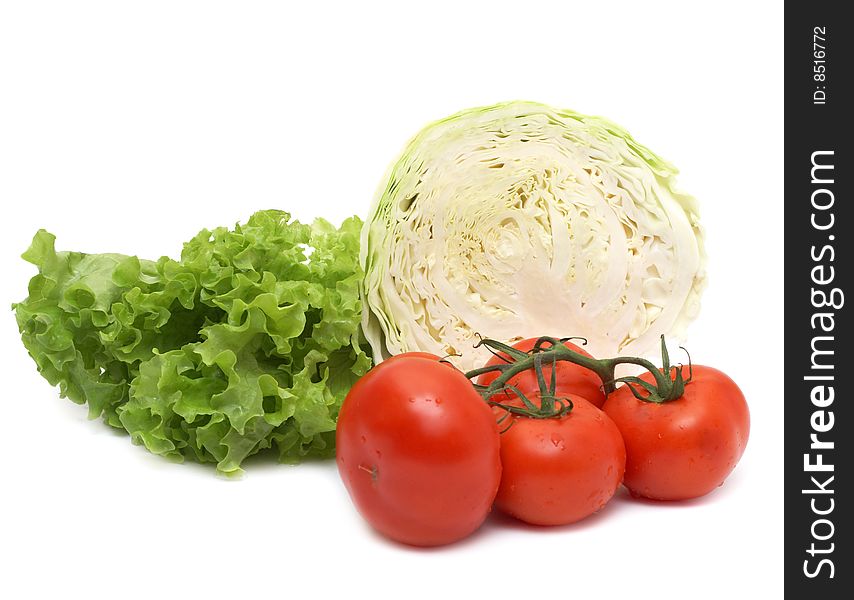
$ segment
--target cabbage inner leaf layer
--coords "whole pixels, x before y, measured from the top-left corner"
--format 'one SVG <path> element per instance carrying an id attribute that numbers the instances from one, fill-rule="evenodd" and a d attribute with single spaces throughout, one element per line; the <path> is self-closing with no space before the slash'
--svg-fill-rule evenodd
<path id="1" fill-rule="evenodd" d="M 472 348 L 480 335 L 510 342 L 535 335 L 584 336 L 595 355 L 644 354 L 657 347 L 660 334 L 682 336 L 685 326 L 696 316 L 705 279 L 703 238 L 696 200 L 674 188 L 675 168 L 632 139 L 627 132 L 606 120 L 529 102 L 514 102 L 464 111 L 428 126 L 414 137 L 385 177 L 363 229 L 361 259 L 365 274 L 363 329 L 378 359 L 411 350 L 460 355 L 451 359 L 462 368 L 480 367 L 489 354 Z"/>

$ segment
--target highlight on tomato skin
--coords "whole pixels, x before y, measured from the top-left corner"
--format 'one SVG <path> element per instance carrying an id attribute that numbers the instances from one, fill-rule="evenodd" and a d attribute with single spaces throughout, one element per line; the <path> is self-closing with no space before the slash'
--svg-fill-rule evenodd
<path id="1" fill-rule="evenodd" d="M 605 394 L 602 388 L 603 384 L 598 375 L 586 368 L 566 361 L 558 361 L 555 366 L 556 386 L 555 392 L 556 396 L 571 395 L 583 397 L 595 406 L 601 408 L 605 401 Z M 525 393 L 538 391 L 539 387 L 535 371 L 531 369 L 514 376 L 508 383 Z M 535 337 L 522 340 L 513 344 L 512 348 L 528 353 L 535 345 L 540 338 Z M 490 372 L 479 375 L 476 382 L 481 385 L 488 385 L 500 375 L 496 372 Z M 503 353 L 499 353 L 490 358 L 484 366 L 492 366 L 505 363 L 509 357 Z M 565 341 L 564 346 L 587 357 L 593 357 L 580 346 L 570 341 Z M 550 380 L 552 369 L 551 364 L 545 364 L 542 369 L 546 381 Z M 513 394 L 505 394 L 509 397 Z"/>
<path id="2" fill-rule="evenodd" d="M 744 453 L 749 436 L 750 424 L 749 409 L 743 394 L 733 380 L 717 369 L 700 365 L 692 365 L 692 379 L 686 384 L 682 398 L 660 403 L 638 400 L 625 385 L 609 396 L 604 406 L 605 413 L 611 417 L 621 432 L 626 444 L 627 458 L 624 484 L 633 495 L 656 500 L 684 500 L 704 496 L 723 484 Z M 646 372 L 640 378 L 651 383 L 654 377 Z M 685 366 L 682 372 L 686 380 L 689 375 L 689 367 Z"/>
<path id="3" fill-rule="evenodd" d="M 402 359 L 417 358 L 422 358 L 435 361 L 440 361 L 443 359 L 437 355 L 431 353 L 420 351 L 411 351 L 394 355 L 384 360 L 380 364 L 385 364 Z"/>
<path id="4" fill-rule="evenodd" d="M 526 416 L 511 416 L 511 424 L 502 426 L 501 441 L 502 478 L 495 503 L 496 509 L 533 525 L 566 525 L 588 517 L 602 508 L 613 496 L 622 480 L 626 462 L 625 445 L 617 427 L 607 415 L 581 396 L 569 396 L 574 406 L 570 412 L 560 417 L 539 419 Z M 528 396 L 535 405 L 540 401 L 539 396 Z"/>
<path id="5" fill-rule="evenodd" d="M 407 356 L 386 361 L 370 371 L 355 384 L 342 405 L 336 434 L 338 470 L 359 513 L 380 533 L 396 541 L 417 546 L 436 546 L 458 541 L 478 529 L 491 509 L 500 481 L 501 468 L 498 426 L 491 410 L 464 375 L 451 366 L 429 357 Z"/>

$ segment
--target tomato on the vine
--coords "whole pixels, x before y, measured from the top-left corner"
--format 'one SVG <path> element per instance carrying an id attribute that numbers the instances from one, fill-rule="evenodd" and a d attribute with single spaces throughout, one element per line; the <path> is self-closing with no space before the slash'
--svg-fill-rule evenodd
<path id="1" fill-rule="evenodd" d="M 619 430 L 607 415 L 582 397 L 571 395 L 572 411 L 558 417 L 540 418 L 513 414 L 510 424 L 502 423 L 501 444 L 502 476 L 495 504 L 498 509 L 528 523 L 539 525 L 561 525 L 576 522 L 601 509 L 612 497 L 622 480 L 626 459 L 626 450 Z M 536 406 L 541 400 L 540 395 L 527 396 Z"/>
<path id="2" fill-rule="evenodd" d="M 408 544 L 425 546 L 445 544 L 461 539 L 477 529 L 490 511 L 500 480 L 499 433 L 494 415 L 466 377 L 452 366 L 433 357 L 400 355 L 375 367 L 356 383 L 347 396 L 340 411 L 336 436 L 338 468 L 343 481 L 359 511 L 373 527 L 388 537 Z"/>
<path id="3" fill-rule="evenodd" d="M 597 407 L 601 407 L 605 401 L 605 395 L 600 377 L 592 371 L 582 366 L 566 361 L 558 361 L 555 365 L 555 377 L 556 381 L 555 396 L 576 395 L 584 398 Z M 508 383 L 524 393 L 535 392 L 539 389 L 536 373 L 533 368 L 522 372 L 511 378 Z M 540 338 L 528 338 L 515 343 L 512 347 L 523 352 L 530 352 Z M 500 373 L 493 371 L 479 375 L 477 381 L 479 385 L 488 385 L 498 377 Z M 493 366 L 507 362 L 508 356 L 503 351 L 491 357 L 485 366 Z M 569 341 L 562 342 L 567 348 L 587 357 L 592 357 L 583 348 Z M 545 380 L 549 382 L 552 375 L 552 367 L 551 363 L 544 363 L 542 370 Z"/>
<path id="4" fill-rule="evenodd" d="M 743 454 L 749 436 L 750 420 L 746 401 L 738 386 L 725 374 L 709 366 L 680 367 L 686 383 L 681 397 L 663 402 L 652 402 L 637 399 L 627 383 L 609 396 L 603 410 L 614 421 L 621 432 L 626 444 L 627 460 L 624 484 L 635 495 L 658 500 L 683 500 L 705 495 L 723 483 Z M 655 381 L 652 373 L 644 373 L 639 379 L 651 383 Z"/>

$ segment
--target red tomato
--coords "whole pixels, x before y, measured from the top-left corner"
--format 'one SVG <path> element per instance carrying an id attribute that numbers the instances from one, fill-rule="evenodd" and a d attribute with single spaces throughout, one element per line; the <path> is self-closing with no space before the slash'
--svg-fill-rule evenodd
<path id="1" fill-rule="evenodd" d="M 493 413 L 463 374 L 451 366 L 430 358 L 409 356 L 396 358 L 373 369 L 356 383 L 346 398 L 340 411 L 336 437 L 338 470 L 358 510 L 374 528 L 392 539 L 412 545 L 429 546 L 450 543 L 469 535 L 481 525 L 491 508 L 500 480 L 499 434 Z"/>
<path id="2" fill-rule="evenodd" d="M 600 509 L 610 500 L 622 480 L 626 459 L 626 451 L 621 435 L 615 424 L 600 410 L 580 396 L 572 396 L 573 410 L 560 418 L 536 419 L 524 416 L 512 416 L 513 424 L 501 434 L 501 453 L 502 471 L 501 482 L 495 502 L 497 508 L 521 520 L 538 525 L 561 525 L 575 522 L 592 514 Z M 536 404 L 540 399 L 536 397 L 530 399 Z"/>
<path id="3" fill-rule="evenodd" d="M 424 358 L 435 361 L 440 361 L 442 358 L 434 354 L 425 352 L 417 351 L 412 351 L 395 355 L 385 360 L 379 364 L 384 364 L 389 362 L 398 360 L 402 358 L 411 358 L 415 357 Z"/>
<path id="4" fill-rule="evenodd" d="M 603 408 L 622 432 L 627 451 L 627 463 L 624 483 L 633 494 L 657 500 L 678 500 L 698 497 L 706 494 L 722 484 L 743 454 L 748 439 L 750 422 L 748 408 L 742 392 L 728 376 L 714 368 L 694 365 L 692 381 L 687 384 L 683 396 L 676 400 L 663 403 L 646 402 L 636 399 L 625 385 L 609 396 Z M 646 372 L 640 379 L 653 382 L 652 374 Z M 683 376 L 687 378 L 689 368 L 683 367 Z"/>
<path id="5" fill-rule="evenodd" d="M 599 376 L 592 371 L 581 366 L 565 361 L 557 361 L 556 366 L 556 396 L 577 395 L 586 399 L 597 407 L 601 407 L 605 401 L 605 395 L 602 389 L 602 382 Z M 540 391 L 535 371 L 531 369 L 512 377 L 509 383 L 525 393 Z M 513 344 L 514 348 L 526 352 L 531 350 L 539 338 L 529 338 Z M 500 375 L 496 371 L 480 375 L 477 382 L 482 385 L 488 385 Z M 485 366 L 501 364 L 505 362 L 500 356 L 508 358 L 506 354 L 500 352 L 499 356 L 492 356 Z M 570 349 L 588 357 L 592 356 L 577 345 L 568 341 L 563 344 Z M 552 367 L 544 365 L 543 371 L 547 385 L 550 381 Z"/>

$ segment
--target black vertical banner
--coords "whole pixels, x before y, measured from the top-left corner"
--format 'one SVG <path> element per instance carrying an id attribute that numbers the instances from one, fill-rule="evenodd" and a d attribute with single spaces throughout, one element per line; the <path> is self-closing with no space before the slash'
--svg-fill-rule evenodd
<path id="1" fill-rule="evenodd" d="M 854 237 L 852 145 L 851 124 L 854 119 L 854 100 L 850 91 L 854 64 L 854 26 L 842 13 L 851 7 L 846 2 L 787 1 L 785 11 L 785 151 L 785 359 L 784 363 L 785 477 L 785 588 L 787 598 L 854 598 L 854 566 L 852 562 L 851 493 L 854 483 L 852 464 L 854 387 L 848 382 L 854 370 L 849 302 L 854 302 L 849 283 L 854 264 L 851 248 Z"/>

